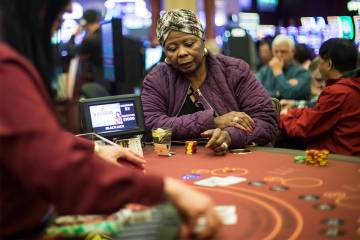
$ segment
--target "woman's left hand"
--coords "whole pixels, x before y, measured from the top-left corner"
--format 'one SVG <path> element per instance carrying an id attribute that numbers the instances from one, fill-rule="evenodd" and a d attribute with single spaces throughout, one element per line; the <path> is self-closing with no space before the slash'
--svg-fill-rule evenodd
<path id="1" fill-rule="evenodd" d="M 227 127 L 235 127 L 243 130 L 247 132 L 252 132 L 255 126 L 254 121 L 251 117 L 244 112 L 239 112 L 233 111 L 217 117 L 213 119 L 216 127 L 219 128 L 223 129 Z"/>
<path id="2" fill-rule="evenodd" d="M 98 146 L 98 150 L 96 152 L 100 157 L 108 161 L 124 166 L 124 164 L 129 164 L 137 168 L 144 169 L 146 161 L 141 157 L 130 150 L 119 146 L 114 146 L 107 145 L 103 146 Z"/>
<path id="3" fill-rule="evenodd" d="M 203 135 L 201 136 L 210 138 L 208 142 L 205 147 L 212 149 L 215 153 L 217 155 L 224 155 L 227 151 L 231 143 L 231 138 L 228 132 L 219 128 L 215 128 L 217 129 L 210 129 L 200 134 Z"/>

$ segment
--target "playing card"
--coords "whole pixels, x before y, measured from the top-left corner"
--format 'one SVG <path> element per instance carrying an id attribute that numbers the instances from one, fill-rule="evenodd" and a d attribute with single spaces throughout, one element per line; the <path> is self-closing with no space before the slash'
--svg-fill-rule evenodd
<path id="1" fill-rule="evenodd" d="M 223 224 L 226 225 L 232 225 L 237 223 L 237 219 L 236 206 L 234 205 L 218 205 L 220 206 L 216 206 L 215 209 L 219 215 Z M 194 230 L 197 234 L 198 233 L 202 232 L 207 224 L 206 218 L 202 216 L 197 219 L 197 223 Z"/>
<path id="2" fill-rule="evenodd" d="M 246 181 L 247 181 L 247 179 L 242 177 L 230 176 L 229 176 L 222 178 L 222 180 L 216 185 L 221 186 L 227 186 L 239 183 Z"/>
<path id="3" fill-rule="evenodd" d="M 221 215 L 228 215 L 236 213 L 236 206 L 234 205 L 219 205 L 215 207 L 215 210 Z"/>
<path id="4" fill-rule="evenodd" d="M 225 177 L 211 177 L 194 182 L 195 185 L 202 186 L 213 187 L 217 186 L 221 186 L 222 187 L 231 185 L 246 181 L 248 179 L 241 177 L 232 176 L 229 176 Z"/>
<path id="5" fill-rule="evenodd" d="M 216 206 L 215 209 L 221 218 L 224 225 L 232 225 L 237 223 L 237 219 L 236 206 L 234 205 L 218 205 L 220 206 Z"/>
<path id="6" fill-rule="evenodd" d="M 213 187 L 218 186 L 218 184 L 224 179 L 220 177 L 210 177 L 205 179 L 204 179 L 194 182 L 194 184 L 200 186 Z"/>
<path id="7" fill-rule="evenodd" d="M 203 231 L 207 224 L 207 221 L 205 217 L 199 217 L 197 220 L 197 221 L 194 231 L 196 233 L 201 233 Z"/>
<path id="8" fill-rule="evenodd" d="M 237 215 L 236 213 L 229 216 L 225 217 L 222 217 L 222 223 L 225 225 L 233 225 L 237 223 Z"/>

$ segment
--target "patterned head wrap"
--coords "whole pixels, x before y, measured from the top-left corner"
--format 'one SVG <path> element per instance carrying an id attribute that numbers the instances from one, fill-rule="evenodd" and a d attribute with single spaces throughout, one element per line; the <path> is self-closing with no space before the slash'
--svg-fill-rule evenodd
<path id="1" fill-rule="evenodd" d="M 156 30 L 157 36 L 159 43 L 163 46 L 168 36 L 171 31 L 177 31 L 194 35 L 198 37 L 203 40 L 205 40 L 204 35 L 204 31 L 199 19 L 197 17 L 192 11 L 185 9 L 177 9 L 175 10 L 171 10 L 164 13 L 158 21 Z"/>

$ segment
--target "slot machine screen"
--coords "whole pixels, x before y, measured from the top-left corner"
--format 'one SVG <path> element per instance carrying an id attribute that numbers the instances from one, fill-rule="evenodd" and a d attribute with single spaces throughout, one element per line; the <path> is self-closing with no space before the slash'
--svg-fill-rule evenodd
<path id="1" fill-rule="evenodd" d="M 330 17 L 327 17 L 330 33 L 330 37 L 332 38 L 336 38 L 334 37 L 340 38 L 353 39 L 355 34 L 354 32 L 355 32 L 351 17 L 349 16 L 328 16 Z"/>
<path id="2" fill-rule="evenodd" d="M 355 32 L 354 27 L 352 20 L 353 19 L 349 16 L 340 16 L 341 27 L 342 37 L 348 39 L 354 39 Z"/>
<path id="3" fill-rule="evenodd" d="M 276 10 L 278 6 L 278 0 L 256 0 L 256 5 L 258 10 L 266 12 L 271 12 L 276 11 Z"/>
<path id="4" fill-rule="evenodd" d="M 241 11 L 246 11 L 251 9 L 252 7 L 252 0 L 239 0 L 239 3 Z"/>
<path id="5" fill-rule="evenodd" d="M 327 17 L 327 18 L 329 29 L 329 37 L 332 38 L 337 38 L 341 37 L 340 22 L 340 21 L 339 17 L 335 16 L 331 16 Z"/>
<path id="6" fill-rule="evenodd" d="M 101 25 L 102 41 L 103 44 L 102 47 L 103 66 L 104 72 L 104 79 L 109 80 L 107 81 L 115 82 L 115 70 L 114 53 L 113 34 L 112 25 L 111 21 L 107 22 L 106 22 Z"/>
<path id="7" fill-rule="evenodd" d="M 259 25 L 258 28 L 257 37 L 258 39 L 262 39 L 266 37 L 274 37 L 276 32 L 276 27 L 273 25 Z"/>
<path id="8" fill-rule="evenodd" d="M 360 52 L 360 16 L 353 16 L 354 23 L 355 29 L 355 38 L 354 42 L 357 44 L 359 52 Z"/>
<path id="9" fill-rule="evenodd" d="M 260 18 L 259 14 L 255 13 L 246 13 L 243 12 L 239 13 L 239 26 L 246 30 L 247 30 L 248 34 L 253 38 L 251 39 L 256 39 L 257 35 L 258 27 L 259 26 Z"/>

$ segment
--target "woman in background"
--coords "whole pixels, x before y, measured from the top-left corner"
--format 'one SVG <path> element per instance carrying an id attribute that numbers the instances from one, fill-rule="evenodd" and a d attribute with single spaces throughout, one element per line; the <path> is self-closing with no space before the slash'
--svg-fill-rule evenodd
<path id="1" fill-rule="evenodd" d="M 316 103 L 318 98 L 322 91 L 325 87 L 326 83 L 326 79 L 324 79 L 321 75 L 319 69 L 319 65 L 320 59 L 321 58 L 317 57 L 311 63 L 309 67 L 309 71 L 311 75 L 311 95 L 310 100 L 300 100 L 284 99 L 280 100 L 280 105 L 281 103 L 282 109 L 281 114 L 286 114 L 289 108 L 298 108 L 311 107 L 315 106 Z"/>

